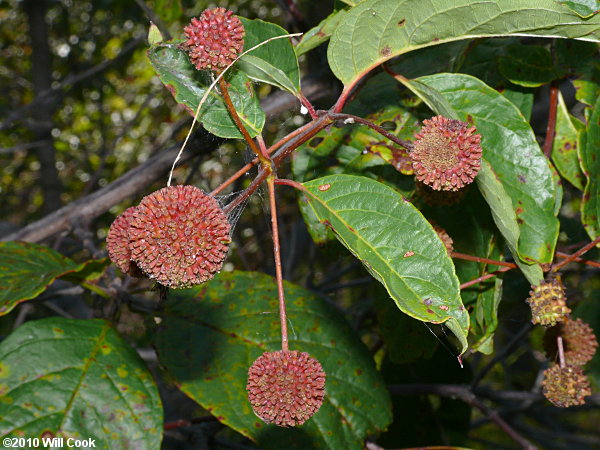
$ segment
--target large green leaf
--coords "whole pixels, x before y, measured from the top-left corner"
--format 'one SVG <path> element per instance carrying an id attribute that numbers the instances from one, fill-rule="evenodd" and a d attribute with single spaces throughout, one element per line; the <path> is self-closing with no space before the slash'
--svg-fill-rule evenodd
<path id="1" fill-rule="evenodd" d="M 414 187 L 413 179 L 399 175 L 406 172 L 409 167 L 412 175 L 412 166 L 406 151 L 394 145 L 386 138 L 366 126 L 357 124 L 349 124 L 344 127 L 321 131 L 317 136 L 298 148 L 294 153 L 292 168 L 295 180 L 303 182 L 322 176 L 338 173 L 360 174 L 385 182 L 407 195 Z M 418 128 L 418 119 L 410 112 L 397 106 L 381 106 L 380 112 L 367 116 L 373 123 L 386 126 L 388 131 L 401 139 L 410 139 Z M 316 243 L 321 244 L 333 237 L 331 231 L 320 222 L 307 204 L 305 196 L 300 196 L 299 201 L 300 210 L 310 233 Z M 361 105 L 368 100 L 360 95 L 356 101 Z M 371 96 L 372 104 L 376 100 Z"/>
<path id="2" fill-rule="evenodd" d="M 241 58 L 237 64 L 252 80 L 268 83 L 288 91 L 294 95 L 300 91 L 300 78 L 297 57 L 293 47 L 289 39 L 283 38 L 271 41 L 250 52 Z M 257 19 L 251 20 L 240 17 L 245 29 L 244 46 L 245 51 L 273 37 L 289 34 L 285 30 L 277 25 Z"/>
<path id="3" fill-rule="evenodd" d="M 125 449 L 159 449 L 162 435 L 162 408 L 157 389 L 144 363 L 134 350 L 120 338 L 107 322 L 100 320 L 78 320 L 59 318 L 51 318 L 26 323 L 0 343 L 0 436 L 38 438 L 50 435 L 67 438 L 94 439 L 96 448 Z"/>
<path id="4" fill-rule="evenodd" d="M 499 67 L 501 74 L 514 84 L 526 87 L 536 87 L 549 82 L 556 78 L 556 74 L 554 70 L 550 51 L 545 47 L 530 45 L 515 44 L 507 47 L 504 55 L 499 58 Z"/>
<path id="5" fill-rule="evenodd" d="M 172 94 L 177 102 L 184 106 L 194 116 L 202 97 L 212 82 L 209 72 L 196 70 L 189 60 L 187 54 L 174 42 L 154 46 L 148 49 L 148 56 L 153 67 L 162 82 Z M 265 123 L 265 115 L 258 98 L 249 79 L 242 71 L 234 71 L 225 75 L 230 86 L 229 93 L 235 108 L 248 131 L 253 137 L 260 133 Z M 209 132 L 224 138 L 242 138 L 241 134 L 232 120 L 218 91 L 214 88 L 208 96 L 200 112 L 198 119 Z"/>
<path id="6" fill-rule="evenodd" d="M 553 144 L 552 159 L 557 169 L 563 177 L 580 190 L 584 190 L 584 176 L 581 169 L 578 157 L 578 141 L 579 127 L 583 126 L 580 121 L 570 115 L 564 101 L 562 94 L 559 94 L 556 123 L 556 132 Z"/>
<path id="7" fill-rule="evenodd" d="M 451 207 L 445 206 L 427 206 L 422 209 L 427 218 L 443 228 L 453 240 L 454 251 L 461 253 L 496 260 L 503 260 L 502 250 L 503 242 L 497 230 L 487 204 L 477 189 L 469 189 L 463 201 Z M 497 310 L 501 295 L 502 277 L 495 277 L 460 290 L 464 305 L 470 311 L 471 325 L 469 338 L 470 348 L 488 354 L 493 350 L 493 337 L 498 323 Z M 454 258 L 457 276 L 462 284 L 501 268 L 497 266 Z"/>
<path id="8" fill-rule="evenodd" d="M 513 255 L 515 261 L 525 276 L 532 285 L 537 285 L 544 279 L 543 272 L 540 266 L 536 264 L 530 265 L 523 263 L 518 256 L 517 245 L 520 233 L 516 214 L 512 206 L 512 203 L 497 175 L 486 160 L 482 158 L 481 165 L 481 169 L 476 178 L 477 185 L 484 198 L 490 207 L 491 212 L 495 223 L 504 238 L 509 249 Z"/>
<path id="9" fill-rule="evenodd" d="M 333 449 L 362 449 L 366 436 L 385 428 L 391 420 L 390 400 L 386 387 L 375 368 L 371 355 L 336 309 L 309 291 L 285 282 L 290 349 L 306 352 L 320 361 L 326 373 L 326 394 L 324 402 L 317 414 L 299 428 L 285 429 L 265 424 L 253 414 L 245 389 L 248 369 L 255 359 L 265 351 L 278 351 L 281 347 L 276 280 L 264 274 L 247 272 L 221 273 L 207 285 L 174 293 L 164 305 L 163 318 L 157 340 L 160 361 L 177 381 L 182 391 L 209 410 L 223 423 L 256 441 L 261 448 L 288 449 L 326 448 Z"/>
<path id="10" fill-rule="evenodd" d="M 315 48 L 321 44 L 329 40 L 331 35 L 346 13 L 346 10 L 340 8 L 340 10 L 332 12 L 328 17 L 324 19 L 316 26 L 312 28 L 303 35 L 302 38 L 295 48 L 296 55 L 300 56 Z"/>
<path id="11" fill-rule="evenodd" d="M 37 297 L 57 278 L 69 273 L 78 272 L 86 267 L 86 263 L 78 263 L 45 246 L 30 243 L 9 241 L 0 243 L 0 315 L 8 314 L 18 303 Z"/>
<path id="12" fill-rule="evenodd" d="M 462 74 L 438 74 L 417 79 L 434 89 L 446 98 L 461 119 L 475 125 L 482 138 L 483 156 L 490 163 L 508 195 L 510 196 L 520 229 L 520 238 L 518 244 L 518 254 L 524 261 L 546 263 L 552 261 L 559 228 L 559 224 L 555 214 L 555 205 L 557 194 L 557 187 L 547 160 L 541 151 L 529 124 L 514 105 L 495 90 L 476 78 Z"/>
<path id="13" fill-rule="evenodd" d="M 303 183 L 307 190 L 307 199 L 320 221 L 331 227 L 342 244 L 348 248 L 365 266 L 374 277 L 383 284 L 400 309 L 407 314 L 421 321 L 446 324 L 461 342 L 463 353 L 467 347 L 466 337 L 469 326 L 469 319 L 460 297 L 459 285 L 452 262 L 443 244 L 429 223 L 414 206 L 393 189 L 383 184 L 367 178 L 348 175 L 333 175 Z"/>
<path id="14" fill-rule="evenodd" d="M 599 155 L 600 143 L 600 97 L 598 97 L 589 120 L 586 130 L 582 133 L 582 137 L 580 149 L 581 166 L 587 180 L 581 205 L 581 216 L 582 222 L 588 234 L 592 239 L 596 239 L 600 234 L 600 159 Z"/>
<path id="15" fill-rule="evenodd" d="M 398 55 L 424 47 L 462 39 L 511 35 L 574 38 L 596 41 L 600 40 L 600 19 L 597 15 L 587 20 L 554 1 L 524 0 L 484 0 L 476 2 L 469 0 L 432 0 L 426 3 L 419 0 L 368 0 L 349 10 L 332 35 L 328 50 L 329 65 L 335 74 L 348 87 L 374 67 Z"/>

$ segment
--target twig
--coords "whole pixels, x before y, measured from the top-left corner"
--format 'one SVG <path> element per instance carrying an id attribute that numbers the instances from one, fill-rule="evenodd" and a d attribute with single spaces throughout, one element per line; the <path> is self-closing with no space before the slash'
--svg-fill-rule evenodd
<path id="1" fill-rule="evenodd" d="M 17 145 L 10 147 L 4 148 L 0 148 L 0 154 L 6 154 L 23 151 L 38 147 L 38 146 L 47 144 L 53 141 L 49 139 L 45 139 L 43 140 L 39 140 Z"/>
<path id="2" fill-rule="evenodd" d="M 171 185 L 173 173 L 177 164 L 180 159 L 183 152 L 190 137 L 195 124 L 198 120 L 200 111 L 209 94 L 216 85 L 224 76 L 227 71 L 242 57 L 256 49 L 274 40 L 302 35 L 302 33 L 298 33 L 294 34 L 290 34 L 272 37 L 254 46 L 237 56 L 226 68 L 221 71 L 206 90 L 198 105 L 197 109 L 196 109 L 192 123 L 181 147 L 172 165 L 167 182 L 167 186 Z"/>
<path id="3" fill-rule="evenodd" d="M 389 385 L 388 389 L 392 395 L 434 395 L 458 399 L 480 410 L 489 420 L 493 422 L 524 449 L 532 450 L 536 448 L 532 443 L 522 436 L 495 411 L 484 404 L 473 392 L 469 386 L 465 385 L 424 384 L 408 384 L 404 385 Z"/>
<path id="4" fill-rule="evenodd" d="M 557 343 L 559 360 L 559 364 L 561 368 L 565 368 L 565 358 L 564 351 L 563 340 L 561 336 L 557 336 Z"/>
<path id="5" fill-rule="evenodd" d="M 344 120 L 344 123 L 358 123 L 369 127 L 390 140 L 396 144 L 408 150 L 412 149 L 412 145 L 410 141 L 403 140 L 398 138 L 394 135 L 390 133 L 382 127 L 371 122 L 363 118 L 349 114 L 337 113 L 332 112 L 328 115 L 334 120 Z"/>
<path id="6" fill-rule="evenodd" d="M 589 243 L 576 252 L 571 255 L 570 257 L 566 257 L 564 260 L 553 265 L 551 271 L 555 272 L 559 270 L 560 268 L 573 261 L 584 254 L 588 251 L 595 247 L 600 241 L 600 236 L 593 241 Z"/>
<path id="7" fill-rule="evenodd" d="M 214 196 L 218 194 L 242 176 L 259 162 L 257 157 L 236 172 L 223 183 L 210 193 Z M 267 149 L 267 154 L 270 155 L 286 143 L 310 129 L 314 126 L 312 121 L 306 124 L 290 133 Z"/>
<path id="8" fill-rule="evenodd" d="M 22 240 L 30 242 L 38 242 L 70 229 L 72 221 L 84 218 L 89 221 L 102 214 L 115 205 L 140 193 L 149 185 L 164 175 L 168 170 L 168 165 L 177 154 L 178 144 L 157 154 L 103 188 L 89 195 L 78 199 L 53 213 L 49 214 L 11 234 L 0 237 L 0 241 L 17 240 Z M 266 114 L 274 114 L 283 109 L 279 96 L 268 96 L 261 104 Z M 207 153 L 217 148 L 221 141 L 210 137 L 207 133 L 201 132 L 202 142 L 198 147 Z M 295 97 L 287 95 L 288 108 L 297 103 Z M 189 154 L 183 160 L 187 161 L 198 155 Z M 303 127 L 303 132 L 315 125 L 312 121 L 309 127 Z M 316 94 L 322 91 L 316 90 Z M 158 148 L 151 153 L 157 152 Z M 277 100 L 273 103 L 271 99 Z"/>
<path id="9" fill-rule="evenodd" d="M 281 262 L 280 245 L 278 224 L 275 191 L 274 183 L 275 177 L 272 173 L 267 179 L 267 183 L 269 192 L 269 200 L 271 217 L 273 248 L 275 263 L 277 286 L 278 293 L 281 333 L 282 350 L 287 352 L 289 348 L 288 341 L 287 319 Z"/>
<path id="10" fill-rule="evenodd" d="M 476 388 L 479 383 L 485 376 L 495 365 L 497 363 L 506 357 L 512 350 L 513 346 L 517 344 L 525 335 L 533 329 L 533 324 L 529 322 L 518 331 L 504 348 L 502 351 L 496 353 L 496 355 L 490 360 L 486 366 L 485 366 L 475 375 L 471 385 L 472 388 Z"/>
<path id="11" fill-rule="evenodd" d="M 549 96 L 549 105 L 548 120 L 545 139 L 543 147 L 543 151 L 546 157 L 550 158 L 552 152 L 555 134 L 556 125 L 557 109 L 558 97 L 559 91 L 558 80 L 553 80 L 550 85 Z"/>
<path id="12" fill-rule="evenodd" d="M 251 149 L 259 159 L 263 167 L 266 168 L 271 166 L 269 159 L 261 150 L 253 140 L 240 118 L 234 106 L 230 97 L 227 83 L 222 76 L 219 80 L 219 86 L 223 100 L 225 104 L 230 116 L 238 129 Z"/>
<path id="13" fill-rule="evenodd" d="M 514 268 L 508 267 L 504 267 L 500 269 L 490 273 L 486 274 L 464 283 L 460 285 L 460 290 L 465 289 L 473 285 L 494 277 L 502 273 L 512 270 Z"/>
<path id="14" fill-rule="evenodd" d="M 298 146 L 307 141 L 321 130 L 331 123 L 331 119 L 325 114 L 316 121 L 310 122 L 310 127 L 307 127 L 304 133 L 282 146 L 272 159 L 275 168 L 278 168 L 286 157 L 294 151 Z M 226 213 L 233 210 L 237 207 L 245 202 L 250 196 L 254 194 L 260 185 L 269 176 L 270 171 L 261 169 L 256 177 L 252 182 L 249 187 L 223 209 Z"/>
<path id="15" fill-rule="evenodd" d="M 507 267 L 512 269 L 517 267 L 516 263 L 512 263 L 494 260 L 482 257 L 474 256 L 461 253 L 452 251 L 450 256 L 453 258 L 476 262 L 480 263 L 484 263 L 493 265 Z"/>
<path id="16" fill-rule="evenodd" d="M 600 268 L 600 263 L 594 261 L 586 260 L 578 257 L 570 260 L 572 261 L 569 262 L 579 262 L 593 267 Z M 565 258 L 571 258 L 570 254 L 558 251 L 555 252 L 556 256 L 557 256 L 564 259 Z"/>

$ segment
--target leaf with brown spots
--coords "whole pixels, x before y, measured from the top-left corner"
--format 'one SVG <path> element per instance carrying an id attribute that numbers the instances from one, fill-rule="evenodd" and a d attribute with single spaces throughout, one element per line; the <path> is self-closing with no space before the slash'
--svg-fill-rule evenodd
<path id="1" fill-rule="evenodd" d="M 343 18 L 347 10 L 341 9 L 332 13 L 328 17 L 324 19 L 316 26 L 304 33 L 300 41 L 295 48 L 296 55 L 300 56 L 315 48 L 323 43 L 328 41 L 332 33 Z"/>
<path id="2" fill-rule="evenodd" d="M 579 131 L 586 126 L 577 119 L 570 115 L 564 101 L 562 94 L 559 91 L 559 96 L 556 121 L 556 129 L 551 158 L 560 174 L 574 186 L 583 192 L 584 188 L 585 178 L 582 172 L 578 156 L 578 139 Z"/>
<path id="3" fill-rule="evenodd" d="M 320 220 L 329 220 L 337 238 L 367 269 L 386 289 L 400 310 L 414 318 L 425 322 L 444 323 L 454 334 L 461 344 L 461 353 L 467 349 L 467 335 L 469 327 L 469 317 L 461 301 L 458 281 L 453 264 L 444 245 L 430 224 L 414 206 L 403 198 L 398 192 L 383 184 L 365 177 L 346 175 L 331 175 L 304 183 L 308 192 L 306 196 L 310 206 Z M 330 184 L 331 188 L 324 192 L 317 188 L 323 184 Z M 426 298 L 432 305 L 425 303 Z"/>
<path id="4" fill-rule="evenodd" d="M 91 260 L 84 263 L 78 263 L 45 246 L 30 243 L 9 241 L 0 243 L 0 316 L 8 313 L 21 302 L 35 298 L 47 289 L 57 278 L 70 274 L 70 280 L 77 283 L 85 281 L 86 277 L 98 277 L 107 265 L 107 260 Z"/>
<path id="5" fill-rule="evenodd" d="M 510 198 L 514 210 L 521 207 L 518 241 L 515 255 L 528 264 L 535 262 L 547 263 L 552 261 L 559 230 L 556 207 L 557 200 L 560 196 L 560 190 L 551 170 L 549 162 L 540 149 L 530 125 L 511 102 L 480 80 L 470 75 L 445 73 L 422 77 L 417 80 L 429 86 L 445 98 L 461 120 L 471 119 L 478 132 L 482 137 L 483 158 L 488 161 L 506 193 Z"/>
<path id="6" fill-rule="evenodd" d="M 583 19 L 558 2 L 533 0 L 486 0 L 474 2 L 470 0 L 431 0 L 427 2 L 420 0 L 366 0 L 349 10 L 333 33 L 328 47 L 328 61 L 333 72 L 342 82 L 349 89 L 368 72 L 382 63 L 394 57 L 439 43 L 484 37 L 523 36 L 557 37 L 600 41 L 600 17 L 596 15 L 587 19 Z M 382 46 L 390 46 L 390 52 L 381 53 Z"/>
<path id="7" fill-rule="evenodd" d="M 112 328 L 109 323 L 101 320 L 77 320 L 61 318 L 50 318 L 27 322 L 0 343 L 0 411 L 0 436 L 38 438 L 46 436 L 81 439 L 94 438 L 96 448 L 108 448 L 116 450 L 141 449 L 146 450 L 159 449 L 162 437 L 163 413 L 158 391 L 150 374 L 139 356 Z"/>
<path id="8" fill-rule="evenodd" d="M 239 272 L 222 273 L 205 285 L 202 297 L 197 296 L 200 288 L 175 291 L 164 305 L 163 318 L 156 342 L 160 360 L 177 382 L 184 393 L 206 408 L 222 422 L 258 443 L 261 449 L 364 449 L 364 438 L 385 428 L 392 419 L 389 394 L 369 352 L 337 310 L 322 298 L 296 285 L 285 283 L 290 349 L 306 352 L 320 361 L 326 374 L 326 396 L 320 410 L 300 428 L 286 428 L 264 424 L 252 411 L 246 392 L 248 368 L 262 352 L 280 350 L 281 346 L 276 281 L 263 273 Z"/>
<path id="9" fill-rule="evenodd" d="M 600 149 L 600 97 L 598 97 L 588 123 L 586 130 L 580 134 L 580 147 L 581 167 L 587 179 L 581 205 L 581 218 L 583 225 L 591 239 L 596 239 L 600 234 L 600 154 L 598 150 Z"/>

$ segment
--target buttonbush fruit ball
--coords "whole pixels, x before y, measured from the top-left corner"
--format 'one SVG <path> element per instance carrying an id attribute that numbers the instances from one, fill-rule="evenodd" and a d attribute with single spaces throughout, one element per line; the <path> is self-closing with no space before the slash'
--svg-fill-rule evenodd
<path id="1" fill-rule="evenodd" d="M 129 242 L 132 258 L 146 275 L 167 287 L 182 288 L 205 282 L 210 279 L 220 270 L 227 255 L 231 228 L 227 218 L 215 199 L 194 186 L 180 186 L 163 188 L 145 197 L 135 209 L 128 231 Z"/>

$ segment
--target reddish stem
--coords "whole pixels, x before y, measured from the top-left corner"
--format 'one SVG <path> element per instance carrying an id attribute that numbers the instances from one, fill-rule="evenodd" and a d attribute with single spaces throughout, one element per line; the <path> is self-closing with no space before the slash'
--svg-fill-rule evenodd
<path id="1" fill-rule="evenodd" d="M 551 155 L 554 141 L 556 127 L 557 107 L 559 90 L 558 83 L 559 81 L 555 80 L 550 83 L 549 100 L 549 104 L 548 121 L 545 140 L 543 147 L 543 151 L 546 157 L 550 159 Z"/>
<path id="2" fill-rule="evenodd" d="M 593 261 L 587 260 L 580 258 L 576 258 L 571 260 L 571 262 L 576 261 L 574 262 L 579 262 L 590 266 L 600 268 L 600 263 Z M 556 251 L 556 256 L 557 256 L 564 259 L 565 258 L 571 258 L 570 254 L 558 251 Z"/>
<path id="3" fill-rule="evenodd" d="M 232 119 L 240 132 L 252 150 L 257 156 L 261 163 L 265 167 L 270 167 L 270 162 L 267 156 L 264 155 L 251 137 L 241 120 L 233 104 L 229 95 L 227 82 L 222 76 L 219 80 L 219 86 L 223 100 Z"/>
<path id="4" fill-rule="evenodd" d="M 496 271 L 486 274 L 483 275 L 477 278 L 464 283 L 459 286 L 461 290 L 471 286 L 478 283 L 494 277 L 502 273 L 512 270 L 514 268 L 508 267 L 504 267 Z"/>
<path id="5" fill-rule="evenodd" d="M 575 260 L 596 246 L 600 241 L 600 236 L 593 241 L 589 243 L 576 252 L 571 255 L 567 257 L 562 261 L 553 265 L 552 270 L 554 272 L 558 271 L 561 268 L 567 264 Z"/>
<path id="6" fill-rule="evenodd" d="M 324 122 L 323 117 L 316 121 L 312 121 L 295 130 L 267 149 L 267 154 L 271 154 L 294 138 L 298 138 L 298 141 L 291 144 L 292 150 L 308 140 L 315 134 L 326 126 L 329 122 Z M 244 166 L 224 182 L 212 191 L 210 195 L 217 195 L 243 175 L 255 165 L 259 162 L 257 157 Z M 276 161 L 274 166 L 278 167 L 280 161 Z M 302 133 L 306 133 L 306 135 L 302 137 Z M 316 127 L 316 131 L 312 129 Z"/>
<path id="7" fill-rule="evenodd" d="M 278 293 L 280 317 L 282 351 L 289 351 L 288 340 L 287 320 L 282 271 L 279 236 L 277 215 L 275 191 L 274 181 L 275 177 L 271 174 L 267 179 L 270 206 L 273 241 L 273 250 L 275 262 L 276 276 Z"/>
<path id="8" fill-rule="evenodd" d="M 274 183 L 280 185 L 286 185 L 292 187 L 305 193 L 308 193 L 308 191 L 302 184 L 292 180 L 286 179 L 276 179 L 275 178 Z"/>
<path id="9" fill-rule="evenodd" d="M 261 134 L 257 135 L 256 139 L 258 143 L 260 151 L 264 158 L 267 160 L 269 159 L 268 156 L 268 152 L 263 138 Z"/>
<path id="10" fill-rule="evenodd" d="M 317 114 L 315 109 L 308 99 L 300 92 L 298 92 L 297 97 L 301 103 L 308 111 L 312 119 L 314 120 L 318 119 L 318 114 Z"/>
<path id="11" fill-rule="evenodd" d="M 337 120 L 344 120 L 344 123 L 357 123 L 365 125 L 379 133 L 393 142 L 398 145 L 399 145 L 408 150 L 412 150 L 412 145 L 410 141 L 406 141 L 398 138 L 394 135 L 390 133 L 382 127 L 371 122 L 363 118 L 349 114 L 337 113 L 330 113 L 329 115 L 332 119 Z"/>
<path id="12" fill-rule="evenodd" d="M 453 258 L 489 264 L 511 268 L 515 268 L 518 266 L 514 263 L 504 262 L 476 256 L 473 256 L 456 252 L 451 252 L 451 257 Z"/>

